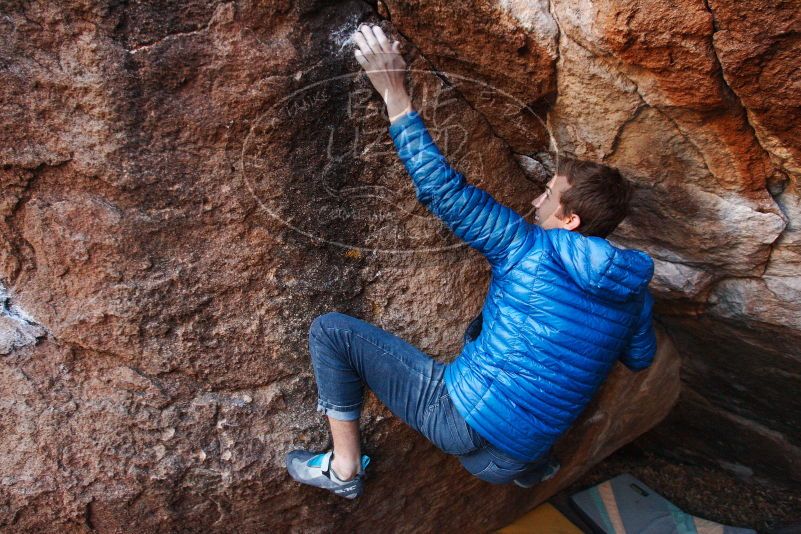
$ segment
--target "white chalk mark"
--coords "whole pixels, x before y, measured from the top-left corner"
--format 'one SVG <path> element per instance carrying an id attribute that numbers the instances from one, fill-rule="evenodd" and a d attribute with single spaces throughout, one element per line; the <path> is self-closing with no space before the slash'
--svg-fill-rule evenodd
<path id="1" fill-rule="evenodd" d="M 46 336 L 49 332 L 28 313 L 17 305 L 13 304 L 11 296 L 5 287 L 0 283 L 0 355 L 9 354 L 16 349 L 36 343 L 38 339 Z"/>

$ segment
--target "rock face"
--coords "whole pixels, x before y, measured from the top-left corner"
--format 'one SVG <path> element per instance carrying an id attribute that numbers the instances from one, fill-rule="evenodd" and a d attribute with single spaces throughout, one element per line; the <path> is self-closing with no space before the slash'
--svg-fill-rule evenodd
<path id="1" fill-rule="evenodd" d="M 0 9 L 0 185 L 0 370 L 2 437 L 0 452 L 0 526 L 20 532 L 157 531 L 249 532 L 367 528 L 379 521 L 399 530 L 491 530 L 581 475 L 583 471 L 663 418 L 677 397 L 678 360 L 669 336 L 685 356 L 680 406 L 655 435 L 656 445 L 762 476 L 799 481 L 801 410 L 794 392 L 801 376 L 798 267 L 799 137 L 792 135 L 798 108 L 797 10 L 765 3 L 755 14 L 734 2 L 625 4 L 618 2 L 385 2 L 137 2 L 69 2 L 5 2 Z M 319 314 L 333 309 L 365 317 L 445 361 L 460 351 L 461 331 L 481 305 L 489 271 L 481 257 L 457 241 L 419 205 L 390 140 L 383 106 L 353 57 L 348 39 L 360 21 L 378 22 L 404 39 L 414 100 L 443 151 L 458 171 L 523 213 L 556 154 L 568 152 L 618 166 L 638 184 L 637 208 L 614 240 L 650 251 L 658 266 L 653 288 L 666 329 L 655 368 L 636 375 L 617 369 L 588 412 L 558 447 L 566 468 L 560 477 L 535 491 L 493 487 L 471 477 L 369 397 L 363 422 L 365 449 L 376 459 L 370 493 L 358 503 L 345 503 L 290 482 L 282 467 L 283 453 L 298 446 L 321 449 L 328 445 L 327 428 L 314 409 L 316 394 L 305 341 L 309 323 Z M 382 487 L 381 478 L 413 470 L 415 485 Z"/>

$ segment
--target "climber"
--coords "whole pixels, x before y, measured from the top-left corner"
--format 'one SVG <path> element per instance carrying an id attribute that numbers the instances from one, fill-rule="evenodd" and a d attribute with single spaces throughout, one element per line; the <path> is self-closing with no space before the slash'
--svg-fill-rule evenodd
<path id="1" fill-rule="evenodd" d="M 361 495 L 368 456 L 361 454 L 358 428 L 364 383 L 393 413 L 448 454 L 455 455 L 467 471 L 482 480 L 495 484 L 512 483 L 529 488 L 553 476 L 560 466 L 551 453 L 553 443 L 565 433 L 592 398 L 617 359 L 634 371 L 650 366 L 657 346 L 652 324 L 652 299 L 647 287 L 653 273 L 653 260 L 643 251 L 618 248 L 604 238 L 625 218 L 632 189 L 617 170 L 602 165 L 578 160 L 562 160 L 544 192 L 532 201 L 536 211 L 532 223 L 468 182 L 448 164 L 427 131 L 404 86 L 406 64 L 397 41 L 390 42 L 380 27 L 363 25 L 354 33 L 355 57 L 386 104 L 390 120 L 389 131 L 400 157 L 414 182 L 417 198 L 458 236 L 483 254 L 490 264 L 492 276 L 481 314 L 468 328 L 462 353 L 450 363 L 441 363 L 400 338 L 362 320 L 339 313 L 329 313 L 315 318 L 309 331 L 309 344 L 318 393 L 317 409 L 328 416 L 334 448 L 326 452 L 292 451 L 286 457 L 287 470 L 295 480 L 353 499 Z"/>

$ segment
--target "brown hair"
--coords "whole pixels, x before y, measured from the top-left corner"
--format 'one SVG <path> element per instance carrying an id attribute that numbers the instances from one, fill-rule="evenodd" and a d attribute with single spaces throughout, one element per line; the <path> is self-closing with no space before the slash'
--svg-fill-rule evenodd
<path id="1" fill-rule="evenodd" d="M 576 230 L 584 235 L 605 237 L 614 230 L 627 215 L 632 194 L 632 186 L 617 170 L 611 167 L 589 161 L 561 157 L 558 163 L 557 174 L 564 175 L 571 187 L 563 192 L 560 199 L 564 215 L 577 214 L 582 222 Z"/>

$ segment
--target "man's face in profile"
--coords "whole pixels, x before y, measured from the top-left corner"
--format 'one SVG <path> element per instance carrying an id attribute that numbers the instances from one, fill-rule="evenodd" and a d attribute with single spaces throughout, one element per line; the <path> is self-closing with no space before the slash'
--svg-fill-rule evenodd
<path id="1" fill-rule="evenodd" d="M 545 191 L 531 202 L 535 210 L 534 219 L 534 223 L 540 225 L 543 229 L 560 228 L 565 228 L 565 222 L 562 218 L 561 196 L 563 192 L 570 188 L 567 178 L 562 175 L 556 174 L 545 186 Z"/>

